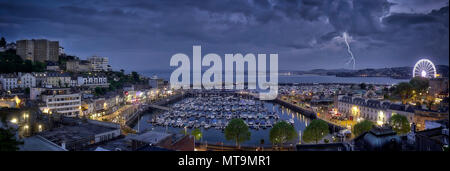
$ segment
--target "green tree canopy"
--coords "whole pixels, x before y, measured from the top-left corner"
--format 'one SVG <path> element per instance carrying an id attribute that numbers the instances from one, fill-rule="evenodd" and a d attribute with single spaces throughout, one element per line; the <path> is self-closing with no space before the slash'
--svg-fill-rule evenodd
<path id="1" fill-rule="evenodd" d="M 372 129 L 372 128 L 374 124 L 372 121 L 366 120 L 364 120 L 354 125 L 353 132 L 355 136 L 358 136 L 365 132 L 366 132 Z"/>
<path id="2" fill-rule="evenodd" d="M 411 98 L 413 94 L 412 93 L 413 88 L 410 83 L 406 82 L 402 82 L 397 85 L 396 85 L 394 90 L 394 94 L 400 97 L 402 101 L 403 104 L 406 104 L 407 100 Z"/>
<path id="3" fill-rule="evenodd" d="M 411 79 L 409 83 L 411 84 L 413 90 L 417 93 L 422 93 L 420 94 L 425 95 L 429 87 L 429 80 L 427 78 L 421 77 L 413 77 L 415 78 Z"/>
<path id="4" fill-rule="evenodd" d="M 0 52 L 0 73 L 4 73 L 25 72 L 41 72 L 45 70 L 45 64 L 40 62 L 33 62 L 29 60 L 23 60 L 20 56 L 16 55 L 16 51 L 14 50 L 9 49 L 4 52 Z"/>
<path id="5" fill-rule="evenodd" d="M 270 131 L 269 140 L 274 144 L 282 145 L 287 142 L 290 141 L 295 140 L 293 139 L 297 138 L 297 132 L 293 126 L 284 121 L 283 121 L 276 123 Z"/>
<path id="6" fill-rule="evenodd" d="M 97 96 L 100 96 L 106 94 L 107 93 L 107 89 L 105 88 L 100 87 L 96 87 L 94 90 L 95 92 L 93 93 Z"/>
<path id="7" fill-rule="evenodd" d="M 23 143 L 16 140 L 15 135 L 15 131 L 11 128 L 0 128 L 0 151 L 15 151 L 19 150 L 19 148 L 18 146 Z"/>
<path id="8" fill-rule="evenodd" d="M 0 47 L 1 47 L 5 48 L 7 44 L 6 39 L 3 37 L 1 37 L 0 42 Z"/>
<path id="9" fill-rule="evenodd" d="M 133 81 L 135 82 L 139 82 L 140 81 L 140 77 L 138 73 L 134 71 L 131 72 L 131 73 Z"/>
<path id="10" fill-rule="evenodd" d="M 399 134 L 405 134 L 409 132 L 410 132 L 410 124 L 408 120 L 405 116 L 398 114 L 396 114 L 392 116 L 389 121 L 390 126 L 392 126 L 393 130 Z"/>
<path id="11" fill-rule="evenodd" d="M 191 131 L 191 136 L 192 134 L 195 138 L 195 140 L 200 140 L 202 137 L 202 133 L 200 129 L 197 128 Z"/>
<path id="12" fill-rule="evenodd" d="M 248 127 L 242 119 L 232 119 L 228 124 L 225 129 L 225 138 L 228 140 L 234 140 L 235 142 L 239 149 L 240 147 L 239 143 L 246 141 L 250 139 L 251 134 Z"/>
<path id="13" fill-rule="evenodd" d="M 361 83 L 359 86 L 361 87 L 359 88 L 365 90 L 367 87 L 368 86 L 364 83 Z"/>
<path id="14" fill-rule="evenodd" d="M 303 133 L 303 141 L 308 142 L 312 142 L 314 141 L 317 145 L 318 141 L 319 141 L 326 136 L 329 132 L 328 124 L 324 121 L 319 119 L 315 119 L 307 126 Z"/>

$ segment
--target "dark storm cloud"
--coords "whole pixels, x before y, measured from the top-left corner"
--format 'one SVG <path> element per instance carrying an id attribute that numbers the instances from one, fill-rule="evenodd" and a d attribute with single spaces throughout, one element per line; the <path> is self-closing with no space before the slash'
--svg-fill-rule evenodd
<path id="1" fill-rule="evenodd" d="M 203 1 L 191 0 L 139 0 L 127 1 L 93 0 L 59 1 L 46 0 L 42 1 L 0 1 L 0 34 L 10 40 L 30 38 L 46 38 L 59 40 L 68 53 L 84 58 L 91 55 L 102 55 L 110 57 L 113 67 L 131 69 L 168 68 L 169 58 L 176 53 L 191 53 L 193 45 L 202 45 L 204 53 L 211 52 L 220 54 L 229 53 L 279 53 L 280 68 L 298 69 L 329 68 L 343 68 L 347 58 L 346 47 L 339 38 L 343 32 L 348 32 L 352 39 L 351 44 L 358 61 L 357 68 L 412 65 L 418 56 L 428 56 L 437 63 L 448 63 L 448 37 L 448 4 L 444 7 L 436 0 L 436 4 L 425 6 L 422 0 L 407 1 L 399 0 L 240 0 L 207 0 Z M 417 5 L 418 11 L 427 11 L 420 13 L 404 13 L 403 6 L 414 7 Z M 395 7 L 396 11 L 391 11 Z"/>

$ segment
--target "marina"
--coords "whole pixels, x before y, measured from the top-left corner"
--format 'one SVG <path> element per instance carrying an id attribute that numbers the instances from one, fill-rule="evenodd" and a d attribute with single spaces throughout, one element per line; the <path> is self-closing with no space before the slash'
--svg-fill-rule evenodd
<path id="1" fill-rule="evenodd" d="M 228 93 L 196 93 L 195 95 L 186 98 L 176 103 L 169 105 L 170 110 L 154 110 L 143 115 L 140 119 L 139 123 L 135 127 L 136 130 L 141 131 L 156 130 L 175 133 L 188 132 L 197 128 L 201 130 L 203 136 L 201 141 L 203 142 L 233 145 L 234 141 L 227 141 L 224 137 L 224 130 L 226 126 L 231 119 L 238 118 L 243 119 L 250 129 L 251 135 L 251 140 L 242 143 L 246 145 L 260 145 L 262 139 L 264 139 L 264 144 L 270 144 L 269 137 L 270 128 L 277 122 L 284 121 L 293 125 L 300 134 L 308 124 L 310 119 L 299 113 L 295 112 L 276 104 L 251 98 L 251 97 Z M 299 138 L 295 143 L 299 142 Z"/>

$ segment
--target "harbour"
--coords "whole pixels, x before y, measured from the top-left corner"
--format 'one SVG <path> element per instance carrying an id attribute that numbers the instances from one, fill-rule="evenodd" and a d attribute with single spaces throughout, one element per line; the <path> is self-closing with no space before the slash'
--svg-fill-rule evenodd
<path id="1" fill-rule="evenodd" d="M 153 109 L 143 113 L 142 117 L 139 119 L 138 124 L 134 125 L 134 129 L 140 132 L 151 131 L 162 131 L 172 133 L 189 133 L 195 129 L 200 129 L 202 133 L 202 137 L 200 143 L 227 145 L 234 145 L 234 142 L 226 140 L 224 136 L 224 130 L 226 126 L 231 119 L 238 118 L 243 119 L 250 129 L 251 135 L 250 140 L 243 143 L 242 145 L 252 146 L 263 145 L 270 145 L 269 136 L 270 129 L 276 122 L 285 121 L 294 126 L 297 132 L 301 133 L 309 123 L 311 119 L 299 112 L 290 109 L 274 102 L 261 101 L 247 94 L 238 93 L 233 91 L 204 91 L 201 93 L 197 92 L 189 93 L 181 100 L 172 104 L 167 105 L 170 110 Z M 300 138 L 291 143 L 295 144 L 300 142 Z"/>

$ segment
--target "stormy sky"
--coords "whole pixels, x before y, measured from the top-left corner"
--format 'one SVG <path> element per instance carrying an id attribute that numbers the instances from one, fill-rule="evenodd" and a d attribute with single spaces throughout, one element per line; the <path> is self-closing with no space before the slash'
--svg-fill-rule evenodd
<path id="1" fill-rule="evenodd" d="M 176 53 L 185 53 L 192 56 L 192 45 L 201 45 L 203 54 L 216 53 L 223 57 L 225 53 L 279 53 L 279 70 L 288 69 L 296 70 L 350 68 L 346 63 L 349 57 L 342 34 L 348 32 L 350 44 L 356 59 L 356 69 L 404 66 L 413 66 L 415 62 L 421 58 L 427 58 L 438 64 L 449 64 L 449 15 L 448 0 L 130 0 L 126 1 L 108 0 L 75 0 L 71 1 L 43 0 L 35 1 L 0 0 L 0 35 L 11 41 L 22 39 L 43 38 L 60 41 L 60 45 L 64 47 L 67 54 L 75 55 L 83 59 L 93 55 L 108 56 L 114 69 L 138 70 L 169 69 L 170 57 Z"/>

